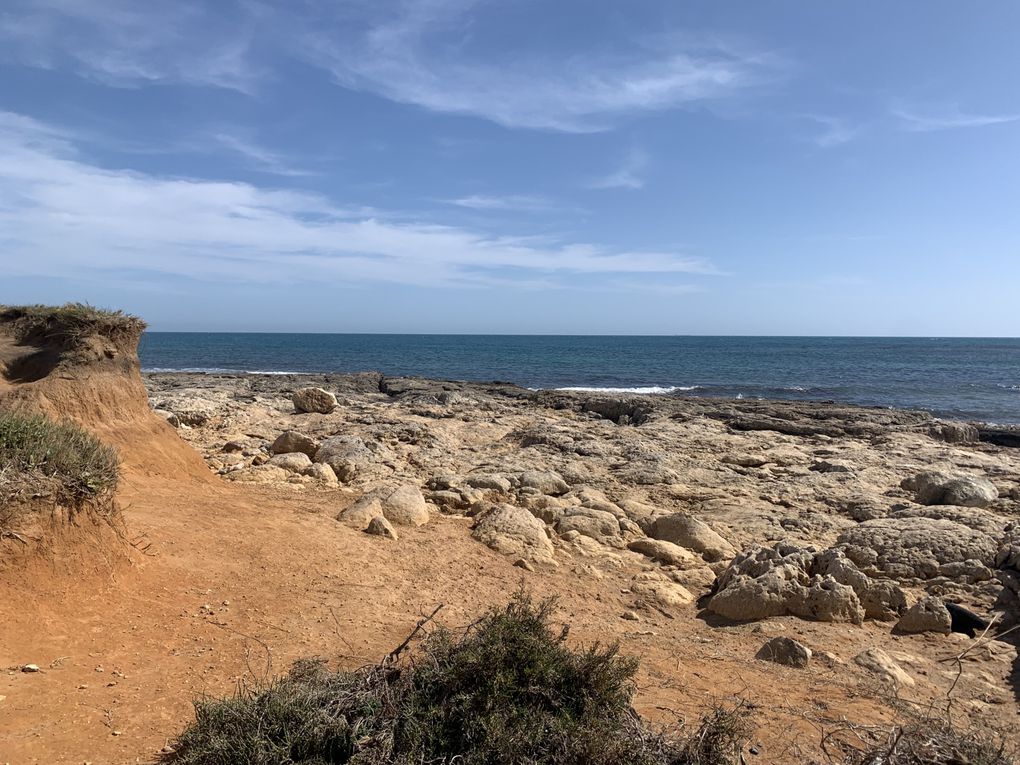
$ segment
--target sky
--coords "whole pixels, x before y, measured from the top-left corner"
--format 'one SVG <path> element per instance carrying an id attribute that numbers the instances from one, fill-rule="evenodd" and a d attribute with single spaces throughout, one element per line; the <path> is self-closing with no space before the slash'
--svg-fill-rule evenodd
<path id="1" fill-rule="evenodd" d="M 888 0 L 627 0 L 277 0 L 5 0 L 0 5 L 0 303 L 87 302 L 140 314 L 154 330 L 463 333 L 1020 336 L 1020 3 Z"/>

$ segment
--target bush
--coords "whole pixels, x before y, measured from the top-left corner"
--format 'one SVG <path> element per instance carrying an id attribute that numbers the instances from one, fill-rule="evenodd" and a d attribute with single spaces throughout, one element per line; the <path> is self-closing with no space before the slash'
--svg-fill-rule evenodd
<path id="1" fill-rule="evenodd" d="M 116 451 L 76 425 L 68 422 L 55 422 L 41 415 L 9 411 L 0 413 L 0 506 L 16 497 L 23 488 L 42 483 L 54 491 L 59 501 L 77 504 L 114 490 L 119 476 L 119 465 Z"/>
<path id="2" fill-rule="evenodd" d="M 333 673 L 317 662 L 299 662 L 288 676 L 260 689 L 240 688 L 231 699 L 197 701 L 195 721 L 178 737 L 165 761 L 185 765 L 256 765 L 349 763 L 355 765 L 419 765 L 424 762 L 469 765 L 620 765 L 710 765 L 735 762 L 748 727 L 744 711 L 712 715 L 688 741 L 675 740 L 647 728 L 630 706 L 636 661 L 618 656 L 616 647 L 572 650 L 549 627 L 550 601 L 536 605 L 521 593 L 504 608 L 495 609 L 458 636 L 442 628 L 427 636 L 415 657 L 403 668 L 386 663 L 354 672 Z"/>
<path id="3" fill-rule="evenodd" d="M 50 343 L 73 348 L 85 338 L 96 335 L 107 337 L 115 341 L 139 336 L 146 326 L 143 320 L 119 311 L 104 310 L 82 303 L 69 303 L 62 306 L 33 305 L 29 306 L 0 306 L 0 323 L 6 324 L 13 335 L 20 341 L 32 341 Z"/>

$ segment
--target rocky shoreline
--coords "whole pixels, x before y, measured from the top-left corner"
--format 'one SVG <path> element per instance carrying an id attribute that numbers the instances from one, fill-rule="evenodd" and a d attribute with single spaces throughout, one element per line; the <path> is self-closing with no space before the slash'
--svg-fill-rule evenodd
<path id="1" fill-rule="evenodd" d="M 846 658 L 896 689 L 914 685 L 917 677 L 889 655 L 899 634 L 943 635 L 1006 632 L 1017 622 L 1020 578 L 1020 451 L 983 440 L 977 425 L 940 421 L 924 413 L 818 403 L 532 391 L 504 383 L 487 384 L 357 375 L 248 375 L 153 373 L 144 376 L 152 405 L 203 455 L 211 470 L 232 481 L 266 484 L 285 490 L 336 493 L 337 522 L 398 540 L 402 527 L 426 525 L 436 514 L 469 517 L 472 537 L 529 570 L 571 565 L 580 575 L 621 579 L 634 607 L 624 618 L 640 619 L 642 612 L 675 613 L 696 603 L 703 618 L 725 625 L 792 616 L 816 623 L 882 624 L 890 642 Z M 796 667 L 806 654 L 785 644 L 761 649 Z M 1017 652 L 1005 642 L 999 655 L 1006 676 Z M 987 680 L 986 696 L 1002 697 L 1002 681 Z"/>

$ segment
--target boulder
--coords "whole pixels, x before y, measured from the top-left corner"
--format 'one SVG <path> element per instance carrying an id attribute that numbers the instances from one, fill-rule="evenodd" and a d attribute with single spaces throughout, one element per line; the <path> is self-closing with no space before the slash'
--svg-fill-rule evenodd
<path id="1" fill-rule="evenodd" d="M 838 549 L 831 549 L 818 554 L 813 561 L 812 571 L 815 575 L 830 576 L 837 582 L 851 587 L 857 595 L 865 612 L 865 618 L 887 621 L 895 620 L 906 608 L 906 596 L 902 589 L 892 581 L 870 578 L 862 572 Z"/>
<path id="2" fill-rule="evenodd" d="M 860 653 L 854 657 L 854 662 L 865 669 L 875 674 L 884 682 L 898 686 L 915 686 L 915 680 L 886 653 L 880 649 L 872 648 Z"/>
<path id="3" fill-rule="evenodd" d="M 316 413 L 329 414 L 335 410 L 338 403 L 335 395 L 321 388 L 313 387 L 307 387 L 295 391 L 292 396 L 292 401 L 297 413 Z"/>
<path id="4" fill-rule="evenodd" d="M 314 463 L 304 471 L 304 474 L 309 476 L 319 481 L 328 485 L 334 486 L 338 484 L 338 479 L 334 471 L 329 465 L 321 463 Z"/>
<path id="5" fill-rule="evenodd" d="M 526 471 L 520 475 L 520 483 L 521 487 L 537 489 L 541 494 L 556 496 L 569 492 L 569 487 L 565 480 L 557 473 L 552 471 Z"/>
<path id="6" fill-rule="evenodd" d="M 573 507 L 566 510 L 563 516 L 556 525 L 556 532 L 562 535 L 574 531 L 604 543 L 620 542 L 620 528 L 619 521 L 616 516 L 604 511 L 585 507 Z"/>
<path id="7" fill-rule="evenodd" d="M 951 633 L 952 621 L 950 613 L 941 599 L 937 597 L 930 596 L 921 600 L 909 608 L 903 615 L 896 625 L 896 631 L 910 633 L 935 632 L 945 634 Z"/>
<path id="8" fill-rule="evenodd" d="M 398 539 L 397 534 L 390 522 L 383 516 L 377 516 L 372 518 L 364 532 L 371 535 L 382 536 L 394 540 Z"/>
<path id="9" fill-rule="evenodd" d="M 383 515 L 383 507 L 380 498 L 372 493 L 360 498 L 354 503 L 336 516 L 338 521 L 358 529 L 365 529 L 372 519 Z"/>
<path id="10" fill-rule="evenodd" d="M 476 516 L 472 531 L 472 538 L 503 554 L 532 561 L 545 562 L 553 562 L 553 547 L 548 535 L 546 525 L 525 509 L 506 504 L 500 504 L 493 506 Z"/>
<path id="11" fill-rule="evenodd" d="M 807 666 L 812 656 L 812 651 L 801 643 L 791 638 L 782 636 L 773 638 L 764 644 L 756 655 L 756 659 L 770 661 L 783 665 L 798 668 L 803 668 Z"/>
<path id="12" fill-rule="evenodd" d="M 688 589 L 655 572 L 643 572 L 636 575 L 632 580 L 630 589 L 635 594 L 654 601 L 665 608 L 676 608 L 688 605 L 694 602 L 695 597 Z"/>
<path id="13" fill-rule="evenodd" d="M 957 571 L 961 562 L 972 561 L 985 566 L 992 565 L 998 548 L 997 541 L 987 534 L 949 520 L 911 517 L 907 518 L 884 518 L 867 521 L 845 531 L 838 537 L 837 544 L 854 564 L 868 576 L 889 578 L 904 581 L 921 581 L 950 575 Z"/>
<path id="14" fill-rule="evenodd" d="M 684 548 L 666 541 L 642 537 L 631 541 L 627 544 L 628 549 L 646 556 L 655 561 L 685 569 L 703 566 L 703 559 Z"/>
<path id="15" fill-rule="evenodd" d="M 380 492 L 383 514 L 387 520 L 398 525 L 421 526 L 429 521 L 429 509 L 419 488 L 413 484 L 402 484 L 394 489 Z"/>
<path id="16" fill-rule="evenodd" d="M 901 483 L 902 488 L 913 491 L 917 502 L 923 505 L 952 505 L 970 507 L 986 507 L 998 498 L 998 492 L 993 483 L 984 477 L 955 474 L 938 471 L 926 471 L 905 480 Z"/>
<path id="17" fill-rule="evenodd" d="M 318 443 L 310 437 L 297 431 L 291 430 L 283 432 L 270 446 L 270 452 L 274 454 L 281 454 L 298 452 L 306 454 L 310 458 L 314 458 L 318 449 Z"/>
<path id="18" fill-rule="evenodd" d="M 649 530 L 649 536 L 693 550 L 702 555 L 707 562 L 731 560 L 736 553 L 734 547 L 704 522 L 684 513 L 677 513 L 655 519 Z"/>
<path id="19" fill-rule="evenodd" d="M 302 473 L 312 466 L 312 461 L 307 455 L 301 452 L 295 452 L 291 453 L 276 454 L 269 460 L 268 464 L 295 473 Z"/>
<path id="20" fill-rule="evenodd" d="M 356 436 L 342 435 L 329 438 L 321 443 L 315 454 L 314 462 L 327 464 L 331 467 L 339 480 L 346 483 L 351 481 L 375 461 L 375 455 L 366 445 L 362 439 Z"/>

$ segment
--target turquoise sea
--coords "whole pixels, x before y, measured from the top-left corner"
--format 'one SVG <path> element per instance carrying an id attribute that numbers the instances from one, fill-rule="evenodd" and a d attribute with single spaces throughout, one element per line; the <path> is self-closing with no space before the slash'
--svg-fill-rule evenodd
<path id="1" fill-rule="evenodd" d="M 478 381 L 508 381 L 530 388 L 585 388 L 682 395 L 820 400 L 928 410 L 939 416 L 1004 424 L 1020 424 L 1020 339 L 641 336 L 529 336 L 234 333 L 183 333 L 149 332 L 143 336 L 139 353 L 146 371 L 285 372 L 348 372 L 374 370 L 389 374 Z"/>

